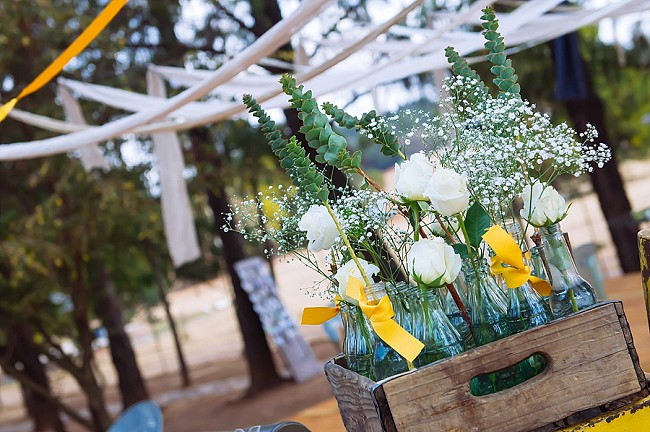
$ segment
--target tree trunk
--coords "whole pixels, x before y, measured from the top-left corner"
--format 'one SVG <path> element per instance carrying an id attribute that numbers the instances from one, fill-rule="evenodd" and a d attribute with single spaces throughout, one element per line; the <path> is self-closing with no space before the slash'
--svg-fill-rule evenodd
<path id="1" fill-rule="evenodd" d="M 110 276 L 104 270 L 100 290 L 95 303 L 95 312 L 102 322 L 108 333 L 110 352 L 112 361 L 118 376 L 118 382 L 124 410 L 138 402 L 149 399 L 149 395 L 138 365 L 129 336 L 125 331 L 122 308 Z"/>
<path id="2" fill-rule="evenodd" d="M 16 338 L 10 353 L 9 363 L 14 365 L 19 362 L 22 366 L 21 373 L 34 383 L 51 394 L 49 380 L 44 366 L 39 359 L 39 351 L 33 344 L 28 334 L 21 327 L 14 327 L 12 336 Z M 21 382 L 21 389 L 26 410 L 32 419 L 34 432 L 65 432 L 64 426 L 59 415 L 59 408 L 52 400 L 37 392 L 32 388 Z M 11 375 L 11 370 L 5 370 L 6 374 Z"/>
<path id="3" fill-rule="evenodd" d="M 610 144 L 612 151 L 612 159 L 601 169 L 594 169 L 590 176 L 593 187 L 599 199 L 600 206 L 606 220 L 623 272 L 639 271 L 640 267 L 636 237 L 639 227 L 631 214 L 631 206 L 626 193 L 622 177 L 618 168 L 615 152 L 615 144 L 610 141 L 605 120 L 604 109 L 602 102 L 594 90 L 591 77 L 578 48 L 578 34 L 574 33 L 557 39 L 551 44 L 556 72 L 557 90 L 559 99 L 563 100 L 575 128 L 580 132 L 585 132 L 587 123 L 591 123 L 599 132 L 599 141 Z"/>
<path id="4" fill-rule="evenodd" d="M 251 382 L 249 394 L 267 389 L 279 384 L 282 380 L 275 367 L 272 355 L 260 320 L 247 294 L 243 289 L 236 271 L 234 267 L 235 263 L 247 257 L 243 247 L 243 239 L 240 234 L 233 231 L 223 232 L 220 227 L 226 222 L 223 214 L 230 212 L 228 199 L 222 186 L 218 186 L 212 190 L 207 191 L 209 205 L 213 213 L 216 225 L 219 230 L 223 246 L 224 259 L 231 279 L 235 296 L 235 305 L 237 317 L 244 342 L 245 355 L 247 360 Z"/>
<path id="5" fill-rule="evenodd" d="M 75 371 L 70 370 L 74 377 L 85 394 L 94 427 L 97 432 L 105 432 L 110 425 L 111 420 L 107 410 L 103 391 L 97 380 L 92 367 L 94 352 L 92 346 L 93 337 L 89 322 L 89 295 L 91 288 L 86 278 L 86 265 L 80 252 L 76 251 L 74 256 L 77 275 L 71 279 L 71 290 L 70 294 L 73 305 L 73 310 L 72 314 L 77 333 L 81 357 L 81 366 Z"/>
<path id="6" fill-rule="evenodd" d="M 212 148 L 206 151 L 205 145 L 211 138 L 206 128 L 190 130 L 190 135 L 194 157 L 197 162 L 210 165 L 210 173 L 202 173 L 199 164 L 199 173 L 203 175 L 205 183 L 209 185 L 206 191 L 209 205 L 213 214 L 216 229 L 221 239 L 224 260 L 233 288 L 236 313 L 244 343 L 244 352 L 248 366 L 251 383 L 248 393 L 250 395 L 272 387 L 283 381 L 274 365 L 273 359 L 260 318 L 255 311 L 247 293 L 243 289 L 236 271 L 234 267 L 235 263 L 248 257 L 244 249 L 244 240 L 240 234 L 232 230 L 225 232 L 221 229 L 226 222 L 225 215 L 230 212 L 229 203 L 221 175 L 221 160 L 219 154 Z"/>
<path id="7" fill-rule="evenodd" d="M 170 306 L 166 294 L 166 282 L 161 269 L 159 262 L 153 254 L 152 252 L 149 257 L 153 271 L 155 275 L 159 298 L 163 306 L 169 327 L 173 337 L 183 387 L 188 387 L 191 383 L 189 372 L 187 366 L 175 320 L 171 312 Z"/>

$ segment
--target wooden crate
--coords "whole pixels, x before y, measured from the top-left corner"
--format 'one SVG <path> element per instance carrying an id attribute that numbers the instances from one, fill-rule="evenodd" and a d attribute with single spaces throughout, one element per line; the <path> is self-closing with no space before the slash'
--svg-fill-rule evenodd
<path id="1" fill-rule="evenodd" d="M 518 432 L 529 431 L 542 432 L 558 430 L 623 406 L 648 395 L 648 386 L 637 356 L 621 302 L 604 302 L 573 315 L 477 348 L 452 358 L 442 360 L 422 368 L 374 382 L 345 368 L 345 360 L 340 356 L 326 363 L 325 372 L 335 394 L 347 431 L 391 431 Z M 547 367 L 542 373 L 521 384 L 494 394 L 477 397 L 470 394 L 469 379 L 479 374 L 491 372 L 513 365 L 535 353 L 542 353 L 547 359 Z"/>

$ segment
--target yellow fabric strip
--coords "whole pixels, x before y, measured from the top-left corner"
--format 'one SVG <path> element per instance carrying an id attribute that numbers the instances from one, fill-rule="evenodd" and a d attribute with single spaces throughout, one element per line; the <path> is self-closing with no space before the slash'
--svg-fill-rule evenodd
<path id="1" fill-rule="evenodd" d="M 303 309 L 303 312 L 301 320 L 301 325 L 320 325 L 336 316 L 339 312 L 339 307 L 308 307 Z"/>
<path id="2" fill-rule="evenodd" d="M 493 274 L 497 275 L 501 275 L 504 279 L 508 288 L 517 288 L 528 282 L 543 296 L 548 296 L 552 290 L 550 284 L 546 281 L 536 277 L 531 274 L 531 268 L 525 264 L 522 252 L 516 242 L 504 229 L 497 225 L 490 228 L 482 237 L 496 254 L 492 259 L 491 269 Z"/>
<path id="3" fill-rule="evenodd" d="M 364 313 L 369 319 L 373 328 L 378 336 L 405 359 L 412 363 L 424 347 L 424 344 L 410 334 L 393 320 L 394 312 L 388 296 L 384 296 L 376 305 L 371 305 L 361 300 L 360 306 Z"/>
<path id="4" fill-rule="evenodd" d="M 0 122 L 4 120 L 8 114 L 20 99 L 38 90 L 46 84 L 59 73 L 68 62 L 86 48 L 116 15 L 129 0 L 112 0 L 82 33 L 44 70 L 28 85 L 22 90 L 18 96 L 0 107 Z"/>

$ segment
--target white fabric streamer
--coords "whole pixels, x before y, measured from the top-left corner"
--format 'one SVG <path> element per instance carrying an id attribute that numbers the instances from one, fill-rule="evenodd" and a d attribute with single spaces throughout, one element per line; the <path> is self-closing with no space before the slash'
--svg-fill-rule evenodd
<path id="1" fill-rule="evenodd" d="M 151 107 L 126 118 L 89 130 L 46 140 L 0 146 L 0 160 L 36 157 L 65 151 L 85 145 L 81 137 L 113 137 L 125 132 L 145 133 L 186 129 L 230 118 L 243 112 L 245 107 L 238 101 L 226 100 L 190 103 L 214 90 L 225 98 L 247 92 L 252 94 L 269 109 L 287 107 L 286 97 L 279 95 L 276 75 L 231 74 L 234 69 L 244 70 L 264 56 L 257 55 L 271 44 L 268 40 L 285 30 L 276 29 L 284 20 L 239 55 L 216 71 L 190 71 L 158 66 L 150 67 L 172 82 L 193 87 L 167 101 L 139 99 L 143 104 L 123 104 L 122 109 L 141 110 L 142 106 Z M 360 91 L 415 74 L 449 67 L 442 51 L 446 45 L 454 45 L 461 55 L 468 55 L 483 47 L 482 36 L 477 33 L 454 31 L 464 24 L 477 22 L 481 8 L 493 2 L 488 0 L 479 0 L 471 6 L 456 13 L 447 14 L 439 27 L 432 29 L 408 29 L 396 26 L 397 32 L 417 34 L 426 38 L 425 42 L 403 43 L 396 52 L 395 41 L 391 41 L 393 55 L 368 70 L 336 71 L 331 68 L 372 42 L 377 47 L 376 37 L 392 28 L 399 21 L 392 21 L 374 28 L 358 41 L 350 44 L 341 53 L 319 65 L 307 67 L 295 77 L 319 95 L 353 88 Z M 528 46 L 549 40 L 604 18 L 650 10 L 650 0 L 623 0 L 595 9 L 564 9 L 560 12 L 546 13 L 559 4 L 559 0 L 539 0 L 524 3 L 518 8 L 501 18 L 500 30 L 509 46 L 517 45 Z M 43 127 L 52 126 L 57 132 L 67 128 L 53 119 L 15 110 L 17 118 Z M 99 98 L 98 92 L 87 90 L 93 85 L 81 83 L 86 87 L 86 98 Z M 313 17 L 314 9 L 306 10 L 308 1 L 303 1 L 298 8 L 304 7 L 303 16 Z M 104 95 L 102 100 L 108 103 L 112 98 Z M 171 117 L 158 123 L 151 122 L 166 117 Z M 75 130 L 80 125 L 71 125 L 70 131 Z"/>
<path id="2" fill-rule="evenodd" d="M 94 168 L 99 168 L 103 170 L 108 170 L 109 166 L 102 152 L 97 143 L 93 143 L 83 147 L 78 150 L 81 163 L 86 171 L 90 171 Z M 63 107 L 66 118 L 69 122 L 81 124 L 86 124 L 80 104 L 65 87 L 58 85 L 58 95 Z"/>
<path id="3" fill-rule="evenodd" d="M 161 191 L 161 198 L 162 216 L 168 249 L 174 266 L 177 267 L 197 259 L 201 256 L 192 211 L 185 180 L 183 176 L 184 166 L 182 151 L 178 137 L 175 132 L 162 132 L 152 134 L 154 152 L 158 163 Z M 150 95 L 159 98 L 166 98 L 165 80 L 150 70 L 147 74 L 147 88 Z"/>
<path id="4" fill-rule="evenodd" d="M 275 25 L 263 35 L 233 58 L 211 74 L 209 78 L 169 99 L 155 108 L 138 112 L 129 116 L 113 121 L 101 126 L 62 136 L 27 142 L 0 145 L 0 160 L 13 160 L 45 156 L 73 150 L 93 142 L 105 141 L 132 131 L 139 126 L 164 118 L 171 112 L 206 95 L 216 87 L 230 80 L 236 75 L 261 59 L 271 54 L 290 39 L 293 34 L 309 22 L 330 0 L 303 0 L 292 14 Z"/>

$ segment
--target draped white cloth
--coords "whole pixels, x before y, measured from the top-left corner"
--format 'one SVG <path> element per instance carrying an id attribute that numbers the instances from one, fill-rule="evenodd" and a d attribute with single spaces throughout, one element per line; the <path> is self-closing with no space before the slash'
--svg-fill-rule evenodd
<path id="1" fill-rule="evenodd" d="M 57 90 L 67 120 L 74 123 L 82 124 L 86 124 L 82 109 L 77 99 L 73 97 L 69 90 L 64 87 L 59 85 Z M 109 166 L 102 152 L 97 143 L 93 143 L 79 149 L 79 155 L 82 165 L 87 172 L 95 168 L 99 168 L 103 170 L 109 169 Z"/>
<path id="2" fill-rule="evenodd" d="M 163 118 L 175 110 L 206 95 L 216 87 L 228 81 L 263 58 L 269 56 L 290 39 L 292 35 L 309 22 L 310 18 L 314 17 L 329 0 L 303 0 L 292 14 L 279 22 L 249 46 L 215 71 L 206 79 L 151 109 L 144 110 L 108 123 L 104 125 L 56 137 L 28 142 L 11 143 L 0 146 L 0 160 L 12 160 L 45 156 L 74 150 L 90 143 L 105 141 L 133 131 L 140 126 Z M 159 130 L 173 129 L 174 121 L 167 127 Z"/>
<path id="3" fill-rule="evenodd" d="M 164 229 L 168 248 L 174 266 L 178 267 L 199 258 L 201 254 L 199 246 L 189 197 L 185 180 L 183 176 L 184 164 L 180 142 L 175 132 L 161 132 L 152 134 L 154 153 L 158 163 L 161 191 L 161 203 Z M 165 82 L 160 76 L 150 70 L 147 74 L 147 89 L 149 94 L 158 98 L 166 98 Z"/>
<path id="4" fill-rule="evenodd" d="M 264 59 L 262 51 L 287 41 L 292 36 L 286 33 L 290 25 L 287 20 L 302 17 L 304 24 L 317 13 L 326 0 L 304 1 L 292 16 L 281 22 L 243 52 L 215 71 L 184 70 L 177 68 L 150 66 L 173 84 L 191 87 L 172 99 L 158 99 L 145 95 L 84 83 L 66 81 L 66 85 L 83 97 L 111 105 L 137 114 L 97 127 L 86 127 L 16 110 L 11 113 L 12 117 L 37 126 L 60 132 L 73 132 L 68 135 L 34 142 L 0 145 L 0 160 L 37 157 L 78 148 L 91 142 L 114 137 L 126 132 L 141 133 L 186 129 L 229 118 L 243 112 L 244 108 L 238 99 L 243 92 L 251 93 L 270 108 L 287 107 L 287 99 L 278 95 L 277 76 L 254 74 L 243 71 L 249 66 Z M 319 95 L 351 89 L 365 90 L 415 74 L 448 67 L 442 51 L 446 45 L 454 45 L 463 56 L 482 48 L 482 36 L 478 33 L 456 30 L 464 24 L 478 22 L 480 9 L 493 1 L 483 0 L 474 3 L 471 7 L 446 16 L 437 29 L 410 29 L 394 25 L 399 22 L 390 20 L 366 33 L 364 37 L 355 42 L 341 41 L 347 47 L 336 57 L 345 52 L 340 61 L 329 61 L 302 69 L 297 78 Z M 538 0 L 524 3 L 511 13 L 502 15 L 500 28 L 509 46 L 522 45 L 528 46 L 549 40 L 604 18 L 650 10 L 650 0 L 623 0 L 607 4 L 597 9 L 562 8 L 560 12 L 546 13 L 559 4 L 559 0 Z M 382 45 L 375 39 L 392 28 L 395 33 L 416 35 L 426 38 L 424 42 L 407 42 L 395 41 L 383 42 L 389 57 L 365 70 L 351 70 L 331 69 L 350 55 L 364 48 Z M 210 93 L 220 99 L 203 102 L 191 102 Z"/>

